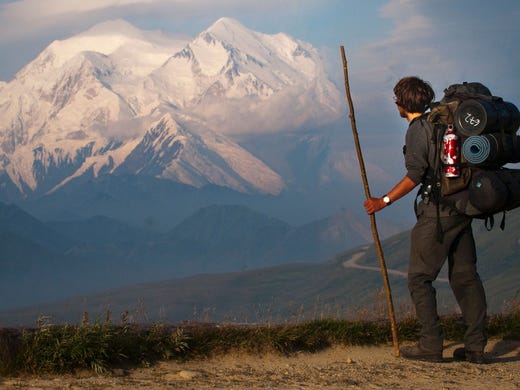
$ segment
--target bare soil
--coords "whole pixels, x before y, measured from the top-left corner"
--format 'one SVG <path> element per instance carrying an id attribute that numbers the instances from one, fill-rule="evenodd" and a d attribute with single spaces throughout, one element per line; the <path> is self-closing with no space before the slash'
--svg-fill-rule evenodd
<path id="1" fill-rule="evenodd" d="M 394 355 L 393 345 L 377 346 L 337 346 L 318 353 L 301 353 L 290 356 L 282 356 L 275 354 L 256 355 L 242 354 L 228 354 L 203 360 L 183 362 L 172 361 L 162 362 L 151 367 L 128 370 L 115 370 L 112 374 L 98 375 L 88 372 L 82 372 L 74 375 L 14 378 L 0 378 L 1 389 L 149 389 L 249 389 L 444 389 L 499 390 L 520 389 L 520 341 L 506 340 L 490 340 L 485 354 L 490 363 L 482 365 L 452 361 L 452 350 L 462 345 L 458 343 L 446 343 L 444 355 L 445 363 L 434 363 L 410 361 Z"/>

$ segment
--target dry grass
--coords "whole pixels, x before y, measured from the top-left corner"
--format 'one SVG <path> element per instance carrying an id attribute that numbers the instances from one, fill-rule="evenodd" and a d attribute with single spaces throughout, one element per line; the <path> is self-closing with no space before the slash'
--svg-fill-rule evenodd
<path id="1" fill-rule="evenodd" d="M 375 345 L 392 342 L 390 324 L 381 317 L 374 319 L 349 320 L 324 317 L 280 324 L 267 323 L 254 325 L 189 322 L 174 326 L 162 324 L 142 325 L 129 323 L 127 313 L 123 313 L 118 324 L 111 323 L 109 312 L 104 319 L 90 323 L 86 313 L 79 325 L 52 325 L 44 318 L 39 319 L 36 329 L 0 329 L 0 375 L 11 376 L 27 373 L 33 374 L 74 372 L 79 369 L 87 369 L 102 373 L 123 366 L 148 366 L 160 361 L 175 359 L 183 360 L 196 359 L 233 351 L 250 353 L 273 352 L 286 355 L 301 351 L 316 352 L 334 345 Z M 507 312 L 490 316 L 487 328 L 489 338 L 509 338 L 520 340 L 520 303 L 511 304 Z M 451 315 L 442 317 L 446 339 L 462 341 L 465 328 L 459 316 Z M 416 339 L 419 326 L 412 314 L 398 320 L 398 333 L 401 341 L 411 341 Z"/>

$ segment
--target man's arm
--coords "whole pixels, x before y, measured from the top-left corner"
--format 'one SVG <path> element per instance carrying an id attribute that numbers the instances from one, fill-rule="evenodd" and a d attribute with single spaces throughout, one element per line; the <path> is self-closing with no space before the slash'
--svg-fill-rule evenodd
<path id="1" fill-rule="evenodd" d="M 407 176 L 404 176 L 402 180 L 394 186 L 394 188 L 386 194 L 390 199 L 391 203 L 396 201 L 407 194 L 418 185 Z M 371 198 L 365 201 L 364 204 L 365 209 L 368 214 L 372 214 L 382 209 L 387 206 L 382 197 L 378 198 L 371 197 Z"/>

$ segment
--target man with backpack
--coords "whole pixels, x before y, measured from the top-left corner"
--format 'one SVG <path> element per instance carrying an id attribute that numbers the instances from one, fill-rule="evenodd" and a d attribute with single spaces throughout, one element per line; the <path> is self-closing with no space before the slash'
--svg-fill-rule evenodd
<path id="1" fill-rule="evenodd" d="M 431 194 L 431 182 L 427 181 L 437 164 L 437 139 L 434 133 L 434 125 L 428 121 L 426 113 L 435 98 L 434 91 L 428 83 L 416 77 L 404 77 L 394 87 L 395 101 L 400 116 L 408 121 L 409 126 L 406 134 L 404 152 L 406 174 L 387 194 L 380 198 L 369 198 L 364 205 L 367 213 L 372 214 L 388 206 L 420 185 L 422 197 L 417 204 L 416 211 L 417 221 L 411 233 L 411 244 L 408 274 L 408 286 L 421 328 L 418 345 L 401 347 L 401 356 L 408 359 L 441 362 L 443 354 L 443 333 L 437 310 L 436 293 L 432 283 L 437 277 L 447 258 L 450 284 L 461 311 L 467 327 L 464 341 L 465 347 L 454 350 L 454 360 L 464 360 L 474 363 L 484 363 L 484 350 L 487 340 L 485 334 L 486 304 L 485 292 L 476 267 L 476 249 L 471 225 L 472 218 L 457 212 L 453 208 L 439 203 Z"/>

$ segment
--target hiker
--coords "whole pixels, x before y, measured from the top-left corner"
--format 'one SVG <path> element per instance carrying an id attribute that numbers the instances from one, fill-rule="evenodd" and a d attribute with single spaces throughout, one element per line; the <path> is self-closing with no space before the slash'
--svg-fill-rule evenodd
<path id="1" fill-rule="evenodd" d="M 464 340 L 465 348 L 459 348 L 454 351 L 454 360 L 465 360 L 475 363 L 484 363 L 484 350 L 487 340 L 485 335 L 486 301 L 484 289 L 476 268 L 476 249 L 471 225 L 472 218 L 458 213 L 452 208 L 439 204 L 429 197 L 426 182 L 427 174 L 435 165 L 435 145 L 433 141 L 434 125 L 426 120 L 426 113 L 435 97 L 434 91 L 428 83 L 416 77 L 405 77 L 394 86 L 395 102 L 400 116 L 409 122 L 405 140 L 404 155 L 406 174 L 387 194 L 380 198 L 371 198 L 365 201 L 364 206 L 367 213 L 372 214 L 388 206 L 420 185 L 423 196 L 416 205 L 416 213 L 417 221 L 411 232 L 411 244 L 408 274 L 408 287 L 421 328 L 418 345 L 402 347 L 400 351 L 401 356 L 407 359 L 441 362 L 443 353 L 443 333 L 437 310 L 436 293 L 432 283 L 437 277 L 444 263 L 448 259 L 450 285 L 460 307 L 467 329 Z M 439 227 L 442 232 L 442 237 L 438 239 Z"/>

